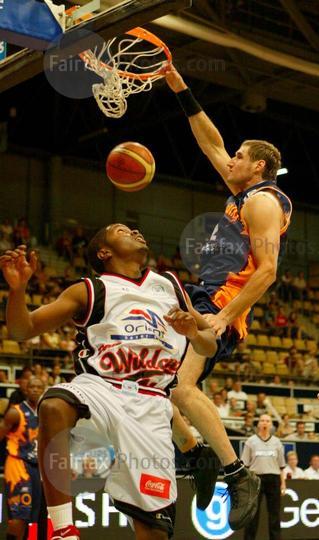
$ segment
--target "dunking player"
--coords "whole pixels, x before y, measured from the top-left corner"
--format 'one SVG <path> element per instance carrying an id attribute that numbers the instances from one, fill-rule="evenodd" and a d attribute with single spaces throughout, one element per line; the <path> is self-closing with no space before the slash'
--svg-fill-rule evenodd
<path id="1" fill-rule="evenodd" d="M 23 540 L 29 523 L 37 523 L 39 516 L 42 491 L 36 451 L 38 431 L 38 418 L 36 410 L 38 401 L 44 390 L 43 382 L 36 378 L 30 378 L 26 390 L 26 398 L 22 403 L 11 405 L 0 424 L 0 440 L 6 437 L 7 441 L 7 456 L 4 469 L 5 488 L 8 508 L 9 519 L 6 540 Z"/>
<path id="2" fill-rule="evenodd" d="M 223 463 L 231 493 L 235 489 L 239 503 L 232 513 L 232 528 L 244 526 L 251 510 L 247 508 L 246 516 L 242 506 L 250 499 L 252 486 L 245 469 L 239 470 L 241 466 L 225 433 L 224 428 L 213 404 L 196 386 L 197 382 L 204 379 L 211 371 L 216 361 L 229 356 L 238 342 L 247 336 L 247 326 L 251 308 L 276 279 L 277 262 L 283 247 L 285 235 L 289 225 L 292 208 L 290 200 L 276 185 L 276 177 L 281 159 L 279 151 L 270 142 L 255 140 L 244 141 L 232 159 L 226 151 L 222 136 L 196 100 L 176 69 L 172 65 L 166 67 L 166 82 L 175 94 L 188 119 L 193 133 L 200 147 L 215 168 L 221 175 L 232 195 L 227 201 L 225 214 L 212 232 L 210 240 L 202 251 L 201 272 L 201 285 L 187 288 L 194 307 L 205 316 L 220 339 L 216 355 L 206 361 L 190 347 L 178 375 L 179 384 L 173 394 L 174 402 L 208 442 Z"/>
<path id="3" fill-rule="evenodd" d="M 36 267 L 36 255 L 32 252 L 28 263 L 24 246 L 8 252 L 0 258 L 0 264 L 10 289 L 7 307 L 7 323 L 10 334 L 20 341 L 54 329 L 73 319 L 78 327 L 78 346 L 75 365 L 78 376 L 70 383 L 56 385 L 45 393 L 39 406 L 39 458 L 49 514 L 53 522 L 53 540 L 78 540 L 80 534 L 73 525 L 70 492 L 70 478 L 64 466 L 69 462 L 69 441 L 68 432 L 80 418 L 90 418 L 98 432 L 121 454 L 128 457 L 115 463 L 105 487 L 112 497 L 117 508 L 133 520 L 137 540 L 163 540 L 172 535 L 176 494 L 176 482 L 171 427 L 172 407 L 167 395 L 186 348 L 186 336 L 200 355 L 213 354 L 216 348 L 214 335 L 208 323 L 193 309 L 176 279 L 170 275 L 165 277 L 148 270 L 142 271 L 145 265 L 148 248 L 142 235 L 121 224 L 116 224 L 100 230 L 89 244 L 89 261 L 100 277 L 93 279 L 86 279 L 66 289 L 53 303 L 28 313 L 25 301 L 25 288 Z"/>

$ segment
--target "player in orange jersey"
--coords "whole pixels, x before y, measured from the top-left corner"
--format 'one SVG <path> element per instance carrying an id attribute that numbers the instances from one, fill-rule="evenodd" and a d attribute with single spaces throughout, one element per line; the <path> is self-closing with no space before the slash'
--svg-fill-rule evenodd
<path id="1" fill-rule="evenodd" d="M 0 425 L 0 440 L 6 437 L 7 441 L 7 455 L 4 471 L 5 486 L 9 516 L 9 521 L 7 529 L 7 540 L 23 540 L 28 523 L 38 522 L 42 491 L 37 459 L 38 416 L 36 410 L 38 401 L 44 390 L 44 385 L 42 381 L 34 377 L 29 380 L 26 392 L 26 399 L 19 404 L 12 405 L 6 413 Z"/>

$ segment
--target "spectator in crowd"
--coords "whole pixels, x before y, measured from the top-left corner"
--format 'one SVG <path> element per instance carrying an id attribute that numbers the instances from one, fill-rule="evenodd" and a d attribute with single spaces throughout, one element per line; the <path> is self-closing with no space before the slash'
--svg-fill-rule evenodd
<path id="1" fill-rule="evenodd" d="M 20 218 L 17 225 L 14 229 L 13 233 L 13 237 L 14 245 L 18 246 L 22 244 L 28 245 L 30 240 L 30 231 L 29 227 L 25 218 Z"/>
<path id="2" fill-rule="evenodd" d="M 230 417 L 243 416 L 244 412 L 240 407 L 240 406 L 236 398 L 233 397 L 229 399 L 229 415 Z"/>
<path id="3" fill-rule="evenodd" d="M 300 339 L 301 337 L 301 330 L 299 320 L 299 314 L 295 311 L 291 311 L 288 318 L 288 337 L 292 338 L 293 339 Z"/>
<path id="4" fill-rule="evenodd" d="M 43 334 L 42 337 L 42 346 L 43 348 L 52 349 L 59 349 L 60 347 L 60 335 L 57 330 L 57 332 L 48 332 Z"/>
<path id="5" fill-rule="evenodd" d="M 303 479 L 305 478 L 305 474 L 303 470 L 297 466 L 298 464 L 298 457 L 297 453 L 293 451 L 289 451 L 286 456 L 287 464 L 284 470 L 285 478 L 286 479 Z"/>
<path id="6" fill-rule="evenodd" d="M 279 422 L 281 421 L 280 415 L 272 404 L 270 398 L 266 396 L 266 394 L 262 392 L 257 394 L 256 409 L 256 415 L 259 416 L 264 415 L 262 414 L 267 414 L 273 417 Z"/>
<path id="7" fill-rule="evenodd" d="M 55 386 L 53 385 L 59 384 L 65 382 L 65 380 L 61 374 L 61 366 L 59 361 L 56 361 L 53 366 L 51 373 L 49 377 L 49 381 L 48 382 L 49 386 Z"/>
<path id="8" fill-rule="evenodd" d="M 228 402 L 228 393 L 226 389 L 224 388 L 220 390 L 220 392 L 222 396 L 223 401 L 226 405 Z"/>
<path id="9" fill-rule="evenodd" d="M 251 351 L 247 347 L 245 342 L 240 342 L 237 346 L 235 351 L 231 357 L 233 368 L 236 373 L 242 373 L 248 376 L 249 372 L 252 367 L 251 358 Z"/>
<path id="10" fill-rule="evenodd" d="M 227 377 L 225 381 L 225 383 L 224 387 L 227 391 L 228 392 L 232 390 L 233 388 L 233 384 L 234 382 L 232 377 Z"/>
<path id="11" fill-rule="evenodd" d="M 276 436 L 280 438 L 284 438 L 290 435 L 294 432 L 294 428 L 290 425 L 289 421 L 290 419 L 288 414 L 284 414 L 282 417 L 282 421 L 279 426 L 276 433 Z"/>
<path id="12" fill-rule="evenodd" d="M 2 370 L 0 370 L 0 382 L 1 384 L 8 383 L 8 379 L 6 371 Z"/>
<path id="13" fill-rule="evenodd" d="M 214 396 L 213 397 L 213 401 L 221 417 L 221 418 L 225 418 L 229 417 L 229 405 L 224 403 L 222 396 L 220 392 L 215 392 Z"/>
<path id="14" fill-rule="evenodd" d="M 75 341 L 73 336 L 74 334 L 72 328 L 67 326 L 62 329 L 62 334 L 59 345 L 61 350 L 72 352 L 76 346 Z"/>
<path id="15" fill-rule="evenodd" d="M 308 437 L 308 440 L 311 441 L 318 441 L 319 439 L 319 438 L 316 432 L 312 431 L 307 433 Z"/>
<path id="16" fill-rule="evenodd" d="M 285 440 L 300 441 L 305 441 L 308 439 L 307 434 L 305 431 L 305 423 L 302 421 L 298 421 L 296 425 L 296 431 L 293 432 L 289 435 L 285 437 Z"/>
<path id="17" fill-rule="evenodd" d="M 58 239 L 56 243 L 56 249 L 59 256 L 71 261 L 72 257 L 72 237 L 68 230 L 64 230 L 62 234 Z"/>
<path id="18" fill-rule="evenodd" d="M 43 368 L 41 364 L 39 363 L 35 363 L 33 366 L 33 372 L 34 376 L 41 379 L 42 377 L 43 372 Z"/>
<path id="19" fill-rule="evenodd" d="M 281 386 L 282 384 L 281 379 L 279 375 L 274 375 L 273 381 L 270 384 L 270 386 Z"/>
<path id="20" fill-rule="evenodd" d="M 314 480 L 319 480 L 319 455 L 316 454 L 311 457 L 310 462 L 310 466 L 305 471 L 305 479 Z"/>
<path id="21" fill-rule="evenodd" d="M 77 226 L 73 237 L 72 240 L 72 247 L 73 255 L 77 255 L 81 253 L 82 256 L 83 250 L 83 249 L 87 247 L 88 243 L 88 239 L 84 231 L 82 226 Z"/>
<path id="22" fill-rule="evenodd" d="M 316 382 L 319 378 L 318 367 L 318 360 L 312 353 L 308 353 L 304 355 L 304 361 L 303 372 L 302 374 L 304 378 L 311 379 Z"/>
<path id="23" fill-rule="evenodd" d="M 18 381 L 17 381 L 19 385 L 19 388 L 17 389 L 10 395 L 9 400 L 9 405 L 19 404 L 20 403 L 26 399 L 28 383 L 33 374 L 31 368 L 27 367 L 24 367 L 22 371 L 21 375 Z"/>
<path id="24" fill-rule="evenodd" d="M 261 502 L 264 494 L 267 502 L 269 538 L 272 540 L 280 540 L 280 517 L 281 495 L 284 495 L 286 486 L 284 473 L 285 463 L 283 446 L 279 439 L 271 434 L 272 428 L 272 421 L 270 415 L 264 414 L 259 419 L 257 430 L 257 434 L 251 436 L 245 443 L 242 458 L 243 463 L 257 474 L 261 480 L 261 488 L 258 500 L 258 508 L 255 516 L 245 529 L 244 540 L 255 540 L 257 533 Z"/>
<path id="25" fill-rule="evenodd" d="M 10 242 L 12 242 L 13 228 L 12 224 L 11 223 L 8 219 L 5 219 L 0 225 L 0 232 L 10 240 Z"/>
<path id="26" fill-rule="evenodd" d="M 2 232 L 0 230 L 0 252 L 3 252 L 9 249 L 11 249 L 13 248 L 13 244 L 9 237 Z"/>
<path id="27" fill-rule="evenodd" d="M 284 307 L 280 306 L 277 311 L 274 324 L 274 334 L 280 337 L 287 337 L 288 329 L 288 319 L 285 312 Z"/>
<path id="28" fill-rule="evenodd" d="M 291 374 L 292 374 L 295 369 L 297 365 L 298 357 L 298 352 L 296 348 L 297 347 L 291 347 L 289 350 L 289 354 L 284 360 L 284 362 L 288 368 Z"/>
<path id="29" fill-rule="evenodd" d="M 251 413 L 255 418 L 256 415 L 256 403 L 254 401 L 250 400 L 249 399 L 246 403 L 246 411 L 247 413 Z"/>
<path id="30" fill-rule="evenodd" d="M 293 291 L 292 287 L 293 277 L 290 271 L 288 270 L 287 269 L 281 277 L 278 290 L 278 293 L 281 299 L 285 302 L 290 302 L 292 299 L 292 291 Z"/>
<path id="31" fill-rule="evenodd" d="M 251 413 L 246 413 L 245 417 L 244 418 L 244 423 L 240 430 L 243 435 L 247 437 L 249 437 L 254 434 L 255 434 L 254 419 L 254 415 Z"/>
<path id="32" fill-rule="evenodd" d="M 307 283 L 304 276 L 304 272 L 300 271 L 297 276 L 293 279 L 292 284 L 294 298 L 301 300 L 305 300 L 306 296 Z"/>
<path id="33" fill-rule="evenodd" d="M 242 390 L 242 385 L 240 381 L 235 381 L 233 384 L 232 388 L 233 389 L 228 392 L 228 399 L 236 398 L 234 399 L 239 400 L 246 402 L 248 399 L 247 393 Z"/>
<path id="34" fill-rule="evenodd" d="M 274 329 L 276 316 L 276 307 L 274 303 L 270 302 L 266 308 L 264 313 L 263 324 L 265 328 L 266 329 L 270 331 Z"/>

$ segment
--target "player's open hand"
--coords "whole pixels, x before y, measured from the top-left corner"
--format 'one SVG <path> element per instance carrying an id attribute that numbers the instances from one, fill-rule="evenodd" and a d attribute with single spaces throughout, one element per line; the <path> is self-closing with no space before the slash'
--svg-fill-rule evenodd
<path id="1" fill-rule="evenodd" d="M 228 325 L 227 321 L 219 314 L 215 315 L 211 314 L 204 314 L 203 317 L 210 325 L 211 327 L 214 331 L 216 335 L 216 337 L 219 337 L 225 332 Z"/>
<path id="2" fill-rule="evenodd" d="M 173 65 L 174 64 L 166 64 L 163 69 L 163 72 L 165 76 L 166 80 L 167 83 L 169 87 L 173 92 L 177 93 L 186 89 L 188 87 L 187 86 L 183 79 L 176 69 Z"/>
<path id="3" fill-rule="evenodd" d="M 36 254 L 33 250 L 29 256 L 29 261 L 27 258 L 27 249 L 25 245 L 21 245 L 13 250 L 7 250 L 0 258 L 0 267 L 9 286 L 12 290 L 16 290 L 25 288 L 29 280 L 37 267 L 37 258 Z"/>
<path id="4" fill-rule="evenodd" d="M 196 338 L 198 334 L 198 329 L 196 321 L 194 317 L 188 312 L 183 311 L 179 307 L 175 307 L 170 310 L 168 314 L 164 316 L 165 321 L 178 333 L 186 337 L 191 340 Z"/>

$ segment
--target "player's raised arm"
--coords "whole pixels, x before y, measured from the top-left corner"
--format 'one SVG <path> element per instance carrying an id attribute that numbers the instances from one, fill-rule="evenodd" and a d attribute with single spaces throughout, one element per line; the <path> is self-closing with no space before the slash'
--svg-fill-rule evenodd
<path id="1" fill-rule="evenodd" d="M 181 76 L 174 67 L 173 65 L 168 65 L 165 71 L 165 75 L 168 86 L 175 92 L 180 104 L 188 118 L 192 131 L 199 145 L 203 152 L 208 158 L 214 167 L 220 174 L 231 191 L 235 194 L 238 192 L 235 187 L 228 185 L 227 178 L 229 172 L 227 165 L 231 159 L 225 148 L 223 139 L 217 128 L 203 110 L 192 94 Z"/>
<path id="2" fill-rule="evenodd" d="M 283 221 L 283 212 L 275 198 L 272 200 L 267 194 L 261 193 L 252 197 L 248 200 L 243 209 L 243 217 L 247 225 L 249 233 L 252 255 L 256 269 L 238 295 L 230 302 L 216 315 L 207 317 L 210 321 L 212 328 L 216 331 L 217 335 L 221 335 L 230 324 L 248 308 L 255 304 L 258 300 L 268 289 L 276 279 L 277 265 L 280 246 L 280 232 Z"/>
<path id="3" fill-rule="evenodd" d="M 35 252 L 31 252 L 29 259 L 27 259 L 26 246 L 19 246 L 19 248 L 12 250 L 8 250 L 4 255 L 0 257 L 0 267 L 7 282 L 10 288 L 7 306 L 6 317 L 9 335 L 13 338 L 19 340 L 25 340 L 40 334 L 44 332 L 53 330 L 63 325 L 73 317 L 80 315 L 85 312 L 87 301 L 87 291 L 84 283 L 79 283 L 72 286 L 67 289 L 52 303 L 41 307 L 29 313 L 25 300 L 25 294 L 27 285 L 37 266 L 37 258 Z"/>

